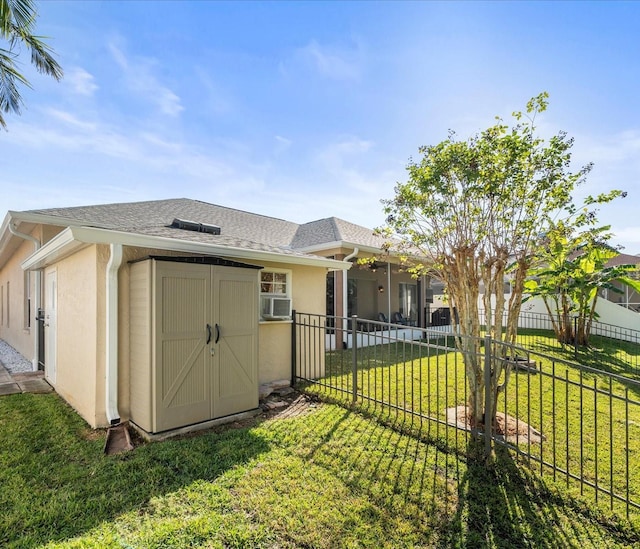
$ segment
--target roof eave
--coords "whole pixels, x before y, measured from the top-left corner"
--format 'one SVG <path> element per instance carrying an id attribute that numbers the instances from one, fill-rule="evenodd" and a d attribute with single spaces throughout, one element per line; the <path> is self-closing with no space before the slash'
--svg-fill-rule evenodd
<path id="1" fill-rule="evenodd" d="M 15 250 L 16 245 L 12 248 L 11 242 L 22 241 L 22 238 L 13 234 L 10 229 L 10 226 L 13 225 L 15 229 L 25 233 L 30 233 L 33 229 L 33 227 L 25 229 L 22 229 L 21 224 L 26 222 L 20 217 L 19 212 L 8 211 L 5 216 L 0 227 L 0 266 L 4 265 L 5 261 L 7 261 Z M 26 221 L 27 225 L 28 225 L 32 222 Z"/>
<path id="2" fill-rule="evenodd" d="M 310 256 L 301 256 L 229 246 L 223 246 L 207 243 L 197 242 L 104 229 L 85 227 L 68 227 L 37 251 L 26 259 L 21 265 L 24 270 L 41 269 L 74 253 L 83 247 L 92 244 L 121 244 L 127 246 L 209 255 L 214 255 L 253 261 L 262 261 L 319 267 L 335 270 L 345 270 L 350 268 L 351 264 L 342 261 Z"/>
<path id="3" fill-rule="evenodd" d="M 1 257 L 8 242 L 12 235 L 9 230 L 9 225 L 12 221 L 12 212 L 7 212 L 0 227 L 0 257 Z"/>
<path id="4" fill-rule="evenodd" d="M 369 246 L 346 241 L 334 241 L 295 249 L 298 251 L 304 253 L 315 253 L 327 250 L 338 248 L 354 249 L 357 248 L 362 252 L 373 253 L 379 253 L 383 252 L 382 248 Z"/>

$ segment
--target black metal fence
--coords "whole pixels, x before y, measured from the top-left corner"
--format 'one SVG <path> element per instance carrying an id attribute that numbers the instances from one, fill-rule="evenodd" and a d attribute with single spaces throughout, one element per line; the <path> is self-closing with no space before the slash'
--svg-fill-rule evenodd
<path id="1" fill-rule="evenodd" d="M 452 327 L 424 329 L 371 321 L 294 313 L 292 375 L 294 383 L 304 391 L 356 407 L 398 428 L 466 455 L 470 444 L 484 443 L 485 452 L 497 445 L 505 446 L 524 463 L 548 480 L 557 483 L 570 495 L 581 495 L 627 516 L 640 512 L 640 460 L 634 458 L 640 451 L 640 382 L 585 365 L 521 347 L 509 349 L 509 358 L 517 353 L 521 359 L 513 361 L 510 381 L 497 400 L 496 423 L 485 428 L 481 425 L 473 430 L 469 427 L 467 408 L 469 398 L 466 367 Z M 498 356 L 504 356 L 502 344 L 486 338 L 472 343 L 487 377 Z"/>
<path id="2" fill-rule="evenodd" d="M 552 330 L 552 325 L 549 315 L 545 313 L 522 311 L 518 318 L 519 344 L 529 349 L 544 353 L 560 353 L 562 358 L 598 368 L 622 375 L 640 376 L 640 331 L 593 320 L 590 334 L 589 345 L 585 346 L 573 343 L 563 344 L 556 339 L 547 337 Z M 480 310 L 480 320 L 484 320 L 484 310 Z M 502 323 L 506 325 L 506 312 Z"/>

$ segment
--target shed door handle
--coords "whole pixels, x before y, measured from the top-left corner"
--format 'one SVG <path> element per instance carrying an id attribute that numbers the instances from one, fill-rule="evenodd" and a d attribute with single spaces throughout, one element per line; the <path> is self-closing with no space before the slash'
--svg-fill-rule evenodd
<path id="1" fill-rule="evenodd" d="M 218 324 L 216 322 L 215 327 L 216 332 L 215 343 L 217 344 L 219 340 L 220 336 L 220 328 Z"/>
<path id="2" fill-rule="evenodd" d="M 209 344 L 211 340 L 212 334 L 211 326 L 208 324 L 206 324 L 207 333 L 207 337 L 206 344 Z"/>

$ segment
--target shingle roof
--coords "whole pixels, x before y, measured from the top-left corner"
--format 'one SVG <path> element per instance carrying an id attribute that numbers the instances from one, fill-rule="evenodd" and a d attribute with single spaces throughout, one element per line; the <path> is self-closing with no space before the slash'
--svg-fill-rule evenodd
<path id="1" fill-rule="evenodd" d="M 315 221 L 300 225 L 291 244 L 294 249 L 302 249 L 332 242 L 346 242 L 374 248 L 381 248 L 385 241 L 382 237 L 374 235 L 372 230 L 335 217 L 331 217 Z"/>
<path id="2" fill-rule="evenodd" d="M 621 253 L 615 257 L 611 259 L 607 262 L 606 267 L 611 267 L 621 265 L 640 265 L 640 257 L 638 256 Z"/>
<path id="3" fill-rule="evenodd" d="M 134 229 L 124 229 L 124 232 L 167 238 L 177 238 L 192 242 L 208 243 L 223 246 L 276 253 L 293 256 L 306 256 L 310 255 L 292 249 L 287 246 L 276 246 L 261 242 L 256 242 L 249 239 L 235 236 L 229 236 L 224 234 L 218 235 L 214 235 L 206 233 L 181 230 L 169 227 L 145 227 Z"/>
<path id="4" fill-rule="evenodd" d="M 275 251 L 280 253 L 299 254 L 298 250 L 327 243 L 341 241 L 378 248 L 382 246 L 383 239 L 373 235 L 373 230 L 333 217 L 300 225 L 288 221 L 185 198 L 152 201 L 31 210 L 26 213 L 60 218 L 60 225 L 73 224 L 185 240 L 215 243 L 230 246 Z M 216 225 L 221 228 L 221 235 L 192 232 L 168 227 L 175 218 Z"/>

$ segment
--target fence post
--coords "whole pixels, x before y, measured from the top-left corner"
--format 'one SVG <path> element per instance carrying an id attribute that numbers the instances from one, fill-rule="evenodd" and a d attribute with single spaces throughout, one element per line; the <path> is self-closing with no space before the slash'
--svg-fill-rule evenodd
<path id="1" fill-rule="evenodd" d="M 352 402 L 355 403 L 357 399 L 357 315 L 352 315 L 351 320 L 352 350 Z"/>
<path id="2" fill-rule="evenodd" d="M 573 325 L 574 337 L 574 357 L 577 362 L 578 358 L 578 334 L 577 330 L 578 324 L 578 316 L 574 316 L 573 318 L 573 322 L 574 326 Z"/>
<path id="3" fill-rule="evenodd" d="M 490 336 L 486 334 L 484 342 L 485 351 L 484 358 L 484 376 L 485 398 L 484 427 L 484 447 L 485 459 L 490 457 L 492 450 L 492 405 L 491 382 L 491 369 L 492 356 L 491 347 L 492 341 Z"/>
<path id="4" fill-rule="evenodd" d="M 292 310 L 291 340 L 291 386 L 295 387 L 296 380 L 297 374 L 297 363 L 296 359 L 297 355 L 297 319 L 296 310 Z"/>

